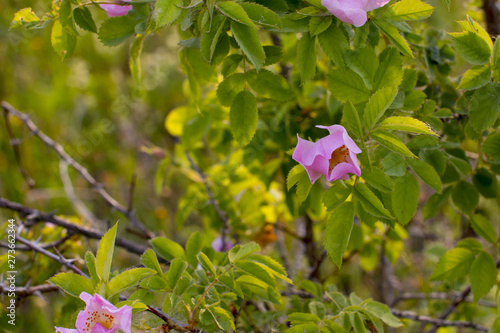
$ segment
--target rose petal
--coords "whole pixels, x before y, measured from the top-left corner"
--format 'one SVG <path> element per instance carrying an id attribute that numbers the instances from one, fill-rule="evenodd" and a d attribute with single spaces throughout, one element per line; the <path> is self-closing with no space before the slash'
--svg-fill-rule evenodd
<path id="1" fill-rule="evenodd" d="M 56 333 L 58 332 L 61 333 L 77 333 L 79 332 L 75 329 L 71 329 L 58 327 L 55 327 Z"/>
<path id="2" fill-rule="evenodd" d="M 108 16 L 111 17 L 122 16 L 126 15 L 129 11 L 133 9 L 133 5 L 121 5 L 105 4 L 101 4 L 100 7 L 105 10 Z"/>

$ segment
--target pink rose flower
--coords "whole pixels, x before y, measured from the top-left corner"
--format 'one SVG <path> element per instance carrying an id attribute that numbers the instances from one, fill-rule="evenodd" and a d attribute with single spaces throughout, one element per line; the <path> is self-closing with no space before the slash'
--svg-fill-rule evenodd
<path id="1" fill-rule="evenodd" d="M 93 296 L 85 292 L 81 292 L 80 297 L 86 304 L 86 308 L 78 313 L 76 324 L 76 329 L 71 329 L 55 327 L 56 332 L 65 333 L 115 333 L 120 330 L 126 333 L 131 333 L 132 307 L 125 305 L 118 309 L 112 304 L 97 293 Z"/>
<path id="2" fill-rule="evenodd" d="M 211 244 L 212 248 L 216 251 L 219 252 L 223 252 L 228 251 L 234 246 L 233 243 L 230 242 L 226 240 L 224 249 L 222 243 L 222 238 L 220 237 L 216 237 Z"/>
<path id="3" fill-rule="evenodd" d="M 298 139 L 298 143 L 293 154 L 292 158 L 303 166 L 306 170 L 312 184 L 322 175 L 325 175 L 328 181 L 332 181 L 340 179 L 346 180 L 349 178 L 348 173 L 351 173 L 360 176 L 361 172 L 356 155 L 362 152 L 349 136 L 343 126 L 339 125 L 334 125 L 330 126 L 315 126 L 319 128 L 329 129 L 330 134 L 320 139 L 315 143 L 302 139 L 297 135 Z"/>
<path id="4" fill-rule="evenodd" d="M 133 9 L 133 5 L 122 5 L 116 4 L 118 5 L 110 4 L 101 4 L 100 7 L 105 10 L 108 16 L 111 17 L 122 16 L 126 15 L 129 11 Z M 129 2 L 128 0 L 125 0 L 117 2 L 123 4 Z"/>
<path id="5" fill-rule="evenodd" d="M 353 25 L 357 27 L 363 26 L 367 20 L 367 12 L 383 6 L 387 4 L 391 0 L 322 0 L 321 2 L 328 10 L 330 12 L 339 19 L 345 22 Z"/>

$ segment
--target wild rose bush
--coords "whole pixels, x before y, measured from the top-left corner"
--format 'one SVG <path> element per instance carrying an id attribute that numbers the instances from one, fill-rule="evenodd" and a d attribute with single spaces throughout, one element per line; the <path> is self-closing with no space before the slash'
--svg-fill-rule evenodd
<path id="1" fill-rule="evenodd" d="M 424 21 L 433 15 L 434 7 L 425 1 L 319 0 L 296 1 L 274 0 L 239 1 L 165 0 L 118 2 L 54 1 L 51 12 L 37 14 L 30 8 L 21 9 L 14 17 L 11 29 L 51 29 L 52 48 L 65 61 L 72 56 L 82 35 L 94 33 L 104 46 L 130 45 L 130 72 L 138 92 L 145 90 L 141 62 L 151 36 L 177 33 L 179 46 L 178 61 L 184 75 L 183 104 L 167 112 L 164 133 L 175 138 L 173 148 L 162 151 L 155 185 L 160 192 L 183 176 L 189 183 L 178 200 L 172 221 L 179 232 L 193 227 L 189 216 L 197 216 L 204 232 L 190 232 L 184 239 L 155 230 L 139 243 L 145 246 L 139 260 L 131 255 L 130 269 L 111 270 L 114 246 L 124 243 L 116 224 L 101 239 L 97 250 L 81 246 L 73 250 L 85 258 L 81 273 L 62 270 L 48 281 L 87 304 L 63 332 L 87 332 L 82 325 L 89 318 L 91 332 L 210 332 L 225 331 L 252 332 L 418 332 L 424 329 L 454 332 L 453 328 L 495 332 L 500 329 L 500 318 L 494 302 L 497 296 L 498 188 L 500 149 L 498 118 L 500 107 L 500 54 L 498 43 L 485 29 L 480 17 L 465 17 L 457 24 L 461 31 L 445 31 Z M 107 314 L 119 311 L 121 318 L 106 322 Z M 448 10 L 455 3 L 445 0 L 439 5 Z M 22 233 L 26 237 L 37 239 L 36 233 Z M 97 306 L 97 317 L 89 317 Z"/>

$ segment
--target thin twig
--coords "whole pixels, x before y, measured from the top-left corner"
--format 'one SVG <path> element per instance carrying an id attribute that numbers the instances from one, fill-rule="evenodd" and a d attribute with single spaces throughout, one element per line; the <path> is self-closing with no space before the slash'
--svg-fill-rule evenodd
<path id="1" fill-rule="evenodd" d="M 83 218 L 91 223 L 97 221 L 96 217 L 90 212 L 82 201 L 76 196 L 72 182 L 68 172 L 68 164 L 64 160 L 60 160 L 59 167 L 59 171 L 60 175 L 66 195 L 68 199 L 72 204 L 76 210 Z"/>
<path id="2" fill-rule="evenodd" d="M 132 177 L 129 190 L 129 194 L 128 201 L 127 210 L 128 212 L 132 212 L 133 206 L 133 197 L 135 189 L 137 176 L 136 176 L 135 172 Z"/>
<path id="3" fill-rule="evenodd" d="M 225 249 L 227 241 L 226 238 L 226 232 L 229 231 L 229 222 L 227 216 L 223 211 L 215 200 L 213 193 L 208 185 L 208 181 L 207 177 L 204 173 L 194 161 L 189 153 L 186 149 L 185 154 L 190 164 L 192 169 L 196 171 L 201 178 L 208 196 L 210 204 L 214 207 L 217 215 L 222 222 L 223 226 L 221 233 L 222 249 Z"/>
<path id="4" fill-rule="evenodd" d="M 18 168 L 21 174 L 25 180 L 29 188 L 32 189 L 34 188 L 35 182 L 33 178 L 29 174 L 25 168 L 23 167 L 21 155 L 20 148 L 19 149 L 20 140 L 16 138 L 10 122 L 8 112 L 4 110 L 3 114 L 4 116 L 7 132 L 10 138 L 10 145 L 12 146 L 17 164 L 18 164 Z"/>
<path id="5" fill-rule="evenodd" d="M 57 216 L 34 209 L 28 208 L 18 203 L 12 202 L 6 199 L 0 197 L 0 208 L 5 208 L 19 213 L 30 221 L 35 222 L 49 222 L 64 228 L 71 232 L 77 233 L 93 239 L 100 239 L 103 237 L 104 233 L 88 227 L 74 224 L 67 220 Z M 135 253 L 141 255 L 148 249 L 121 238 L 116 237 L 115 244 L 127 250 L 132 253 Z"/>
<path id="6" fill-rule="evenodd" d="M 480 332 L 488 332 L 488 329 L 480 325 L 471 322 L 465 321 L 453 321 L 441 319 L 438 319 L 426 316 L 421 315 L 408 311 L 402 311 L 395 309 L 391 309 L 392 312 L 396 317 L 408 319 L 421 322 L 427 324 L 431 324 L 437 327 L 453 327 L 470 328 Z"/>
<path id="7" fill-rule="evenodd" d="M 65 236 L 61 238 L 51 242 L 43 244 L 38 244 L 38 246 L 44 249 L 46 249 L 56 247 L 62 244 L 75 235 L 75 233 L 74 232 L 70 232 Z M 16 250 L 25 251 L 32 251 L 31 247 L 25 246 L 16 246 Z M 10 248 L 9 244 L 4 242 L 0 242 L 0 247 L 5 248 Z"/>
<path id="8" fill-rule="evenodd" d="M 153 238 L 154 236 L 134 215 L 133 213 L 128 211 L 127 208 L 122 205 L 116 200 L 104 189 L 103 185 L 96 180 L 83 166 L 74 160 L 71 156 L 67 154 L 63 147 L 46 135 L 30 120 L 29 116 L 17 110 L 8 103 L 4 101 L 1 103 L 4 111 L 21 119 L 29 130 L 40 139 L 49 147 L 53 149 L 59 156 L 63 160 L 74 168 L 92 187 L 108 204 L 123 215 L 128 218 L 133 225 L 140 230 L 149 238 Z"/>
<path id="9" fill-rule="evenodd" d="M 399 301 L 406 300 L 443 300 L 443 301 L 455 299 L 459 296 L 459 293 L 434 292 L 428 293 L 424 293 L 406 292 L 408 293 L 403 293 L 398 296 L 393 304 L 397 304 Z M 478 300 L 477 304 L 482 306 L 496 308 L 497 306 L 496 302 L 483 300 Z M 467 297 L 464 301 L 465 302 L 473 303 L 475 301 L 471 297 Z"/>
<path id="10" fill-rule="evenodd" d="M 55 285 L 49 284 L 44 284 L 35 286 L 27 287 L 17 287 L 16 285 L 15 291 L 16 297 L 21 297 L 21 298 L 39 294 L 39 293 L 50 292 L 58 291 L 59 287 Z M 9 287 L 3 284 L 0 284 L 0 294 L 5 294 L 9 292 L 11 292 L 10 291 Z"/>
<path id="11" fill-rule="evenodd" d="M 85 277 L 88 278 L 88 276 L 82 271 L 79 268 L 72 264 L 70 260 L 68 260 L 61 256 L 56 255 L 42 248 L 36 244 L 25 239 L 17 235 L 16 237 L 16 241 L 18 241 L 26 245 L 35 251 L 40 253 L 65 266 L 76 272 L 76 273 Z"/>
<path id="12" fill-rule="evenodd" d="M 151 306 L 148 306 L 148 311 L 152 313 L 164 321 L 169 329 L 174 329 L 179 332 L 194 332 L 205 333 L 204 331 L 200 330 L 192 330 L 187 327 L 187 325 L 180 322 L 166 314 L 160 310 L 155 308 Z"/>

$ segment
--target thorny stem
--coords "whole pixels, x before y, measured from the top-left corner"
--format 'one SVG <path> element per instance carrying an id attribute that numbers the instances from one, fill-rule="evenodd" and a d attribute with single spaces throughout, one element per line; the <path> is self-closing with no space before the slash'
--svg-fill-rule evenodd
<path id="1" fill-rule="evenodd" d="M 194 307 L 190 315 L 190 327 L 194 329 L 197 323 L 195 322 L 194 318 L 198 308 L 210 289 L 219 281 L 218 277 L 215 277 L 213 282 L 206 288 L 203 294 L 199 297 L 197 302 Z M 225 274 L 231 269 L 235 266 L 232 263 L 224 272 L 219 275 L 219 277 Z"/>

